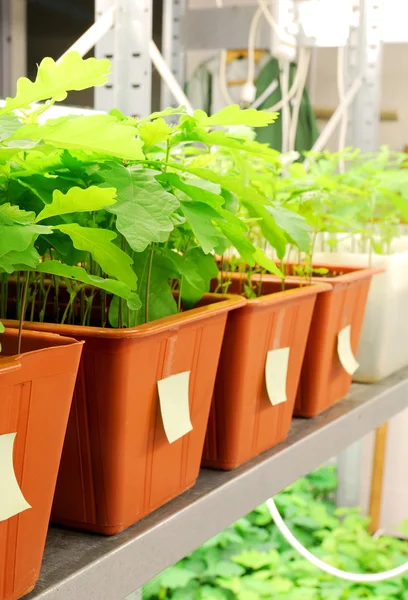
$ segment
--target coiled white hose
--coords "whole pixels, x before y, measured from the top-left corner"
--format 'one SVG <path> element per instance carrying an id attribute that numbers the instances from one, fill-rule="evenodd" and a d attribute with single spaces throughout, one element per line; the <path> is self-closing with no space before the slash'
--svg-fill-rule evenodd
<path id="1" fill-rule="evenodd" d="M 273 499 L 269 499 L 266 504 L 274 521 L 280 532 L 289 544 L 302 556 L 312 564 L 321 570 L 332 576 L 348 581 L 356 583 L 372 583 L 384 581 L 401 575 L 408 570 L 408 562 L 398 567 L 381 573 L 373 574 L 362 574 L 350 573 L 336 568 L 326 563 L 318 558 L 305 548 L 295 537 L 285 524 L 277 508 Z"/>

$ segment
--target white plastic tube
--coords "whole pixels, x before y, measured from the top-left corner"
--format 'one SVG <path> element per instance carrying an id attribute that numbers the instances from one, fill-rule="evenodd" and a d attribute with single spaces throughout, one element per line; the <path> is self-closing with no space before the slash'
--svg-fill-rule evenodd
<path id="1" fill-rule="evenodd" d="M 344 112 L 354 99 L 358 92 L 362 84 L 362 79 L 360 75 L 354 81 L 345 95 L 343 103 L 338 106 L 326 126 L 323 130 L 313 146 L 312 151 L 318 152 L 324 149 L 328 141 L 335 130 L 342 117 Z"/>
<path id="2" fill-rule="evenodd" d="M 331 566 L 319 559 L 304 547 L 293 535 L 284 522 L 273 500 L 269 499 L 267 502 L 267 506 L 274 521 L 280 532 L 291 546 L 302 556 L 312 564 L 321 570 L 335 577 L 348 581 L 356 583 L 372 583 L 384 581 L 401 575 L 408 570 L 408 562 L 396 568 L 377 574 L 362 574 L 350 573 Z"/>
<path id="3" fill-rule="evenodd" d="M 345 71 L 345 47 L 339 47 L 337 57 L 337 87 L 339 100 L 339 104 L 344 105 L 345 91 L 344 77 Z M 341 153 L 344 150 L 346 146 L 348 119 L 348 107 L 345 107 L 342 114 L 339 133 L 338 148 Z M 339 169 L 342 174 L 345 170 L 345 162 L 342 158 L 339 163 Z"/>
<path id="4" fill-rule="evenodd" d="M 185 106 L 189 114 L 193 114 L 193 108 L 186 95 L 168 66 L 158 48 L 153 40 L 150 40 L 149 49 L 150 57 L 157 70 L 177 102 L 181 105 Z"/>
<path id="5" fill-rule="evenodd" d="M 305 59 L 305 49 L 300 49 L 299 55 L 298 66 L 294 80 L 292 86 L 286 95 L 281 97 L 283 98 L 273 106 L 266 109 L 271 112 L 275 112 L 280 110 L 284 105 L 291 101 L 296 94 L 298 90 L 301 80 L 303 70 L 303 66 Z M 262 104 L 270 95 L 276 88 L 276 81 L 272 81 L 270 85 L 259 97 L 251 107 L 256 108 Z"/>
<path id="6" fill-rule="evenodd" d="M 302 71 L 298 89 L 294 99 L 294 103 L 292 111 L 292 115 L 289 134 L 289 144 L 288 151 L 291 152 L 295 150 L 297 130 L 299 119 L 300 109 L 302 101 L 304 89 L 305 88 L 311 57 L 311 50 L 307 49 L 305 52 L 305 63 L 302 67 Z M 301 68 L 299 64 L 298 68 Z"/>
<path id="7" fill-rule="evenodd" d="M 226 71 L 227 63 L 227 52 L 224 48 L 220 53 L 219 82 L 221 94 L 226 105 L 234 104 L 234 102 L 228 91 L 227 75 Z"/>
<path id="8" fill-rule="evenodd" d="M 260 21 L 262 16 L 262 11 L 259 7 L 255 12 L 251 21 L 248 42 L 248 69 L 247 80 L 242 91 L 242 99 L 245 103 L 250 104 L 254 102 L 256 97 L 255 76 L 255 53 L 256 37 Z"/>
<path id="9" fill-rule="evenodd" d="M 103 38 L 104 36 L 114 24 L 116 6 L 112 6 L 99 18 L 57 61 L 58 64 L 66 54 L 73 51 L 78 52 L 82 57 L 93 48 L 99 40 Z"/>
<path id="10" fill-rule="evenodd" d="M 282 107 L 281 121 L 282 125 L 282 153 L 288 152 L 289 148 L 289 136 L 291 120 L 291 110 L 290 103 L 288 100 Z M 289 60 L 281 60 L 280 63 L 281 73 L 280 78 L 280 82 L 282 97 L 287 97 L 289 92 L 289 82 L 290 64 Z"/>
<path id="11" fill-rule="evenodd" d="M 265 0 L 258 0 L 259 6 L 268 22 L 275 34 L 279 39 L 280 43 L 289 47 L 294 48 L 297 46 L 294 44 L 289 40 L 285 39 L 285 35 L 283 31 L 279 27 L 268 7 Z"/>

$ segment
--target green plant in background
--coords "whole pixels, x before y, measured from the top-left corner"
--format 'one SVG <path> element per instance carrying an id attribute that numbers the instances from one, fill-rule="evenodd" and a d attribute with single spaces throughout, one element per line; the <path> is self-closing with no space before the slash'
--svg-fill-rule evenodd
<path id="1" fill-rule="evenodd" d="M 166 110 L 138 121 L 113 110 L 108 114 L 85 116 L 67 116 L 44 122 L 42 115 L 52 104 L 65 98 L 68 92 L 106 83 L 110 67 L 109 61 L 82 58 L 71 52 L 58 65 L 51 59 L 43 59 L 35 83 L 23 78 L 18 81 L 16 97 L 7 99 L 0 113 L 0 227 L 3 234 L 0 249 L 1 302 L 0 317 L 23 317 L 27 305 L 30 318 L 88 325 L 130 326 L 170 315 L 199 301 L 218 272 L 214 256 L 231 246 L 249 266 L 259 265 L 280 275 L 279 269 L 248 236 L 247 213 L 261 223 L 262 230 L 273 245 L 286 243 L 294 230 L 304 226 L 303 219 L 294 217 L 294 224 L 280 219 L 281 209 L 253 183 L 235 174 L 222 175 L 212 167 L 213 157 L 222 152 L 235 157 L 244 172 L 248 172 L 253 161 L 270 165 L 272 175 L 276 171 L 277 153 L 238 133 L 236 127 L 260 127 L 268 125 L 276 118 L 274 114 L 231 106 L 210 117 L 200 110 L 189 116 L 183 108 Z M 166 124 L 165 116 L 179 114 L 177 125 Z M 45 102 L 32 108 L 33 102 Z M 11 293 L 15 302 L 7 302 Z"/>
<path id="2" fill-rule="evenodd" d="M 386 147 L 382 147 L 378 153 L 363 154 L 358 150 L 348 149 L 340 153 L 309 153 L 307 164 L 294 164 L 288 168 L 286 177 L 279 181 L 279 196 L 284 204 L 305 217 L 312 230 L 312 237 L 308 255 L 311 262 L 315 248 L 316 237 L 323 232 L 329 234 L 327 245 L 334 247 L 338 242 L 337 235 L 358 239 L 360 251 L 388 253 L 391 240 L 400 234 L 400 223 L 407 218 L 408 171 L 403 166 L 406 154 L 391 151 Z M 343 173 L 339 167 L 342 160 L 347 167 Z"/>
<path id="3" fill-rule="evenodd" d="M 143 600 L 253 600 L 279 598 L 287 600 L 356 600 L 362 598 L 375 598 L 379 600 L 408 600 L 408 575 L 385 582 L 368 585 L 354 584 L 334 578 L 320 571 L 301 557 L 288 545 L 271 520 L 267 507 L 263 505 L 206 543 L 176 565 L 167 570 L 144 587 Z M 287 524 L 302 544 L 324 561 L 343 570 L 359 573 L 376 573 L 406 562 L 408 554 L 408 543 L 389 537 L 373 538 L 367 531 L 368 520 L 361 517 L 357 510 L 335 508 L 334 495 L 337 484 L 335 468 L 324 467 L 293 484 L 274 499 Z"/>

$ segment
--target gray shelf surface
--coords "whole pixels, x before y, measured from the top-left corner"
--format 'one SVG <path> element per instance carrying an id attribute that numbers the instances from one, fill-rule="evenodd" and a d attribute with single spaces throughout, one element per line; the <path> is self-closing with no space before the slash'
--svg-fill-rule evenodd
<path id="1" fill-rule="evenodd" d="M 295 419 L 286 441 L 234 471 L 220 472 L 203 469 L 195 487 L 119 535 L 110 538 L 50 526 L 41 575 L 36 588 L 25 600 L 121 600 L 166 568 L 260 504 L 305 474 L 311 471 L 381 424 L 408 407 L 408 368 L 379 383 L 368 385 L 353 384 L 349 396 L 319 417 L 309 420 Z"/>

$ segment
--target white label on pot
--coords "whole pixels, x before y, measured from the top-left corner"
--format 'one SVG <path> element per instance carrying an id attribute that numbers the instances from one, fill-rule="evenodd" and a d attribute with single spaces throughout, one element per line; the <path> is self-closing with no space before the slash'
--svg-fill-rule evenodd
<path id="1" fill-rule="evenodd" d="M 172 443 L 185 435 L 193 429 L 190 417 L 189 400 L 189 385 L 190 371 L 186 371 L 178 374 L 172 375 L 162 380 L 158 381 L 158 391 L 162 418 L 165 432 L 169 443 Z"/>
<path id="2" fill-rule="evenodd" d="M 0 435 L 0 521 L 4 521 L 32 507 L 26 501 L 21 491 L 15 475 L 13 463 L 13 447 L 16 433 Z"/>
<path id="3" fill-rule="evenodd" d="M 275 406 L 287 401 L 286 388 L 287 377 L 290 348 L 288 347 L 272 350 L 267 353 L 265 368 L 265 373 L 266 387 L 269 399 L 272 405 Z"/>
<path id="4" fill-rule="evenodd" d="M 359 367 L 359 364 L 355 358 L 351 346 L 351 326 L 349 325 L 343 329 L 339 332 L 337 342 L 337 346 L 338 356 L 341 363 L 346 372 L 350 375 L 353 375 Z"/>

